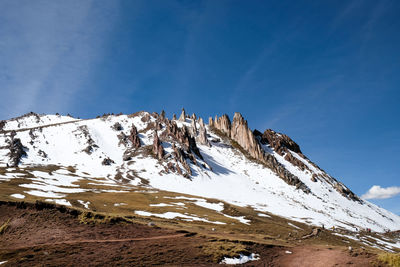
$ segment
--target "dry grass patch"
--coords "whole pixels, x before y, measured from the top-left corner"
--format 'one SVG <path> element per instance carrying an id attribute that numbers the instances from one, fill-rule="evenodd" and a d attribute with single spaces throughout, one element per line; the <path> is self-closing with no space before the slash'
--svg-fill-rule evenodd
<path id="1" fill-rule="evenodd" d="M 79 222 L 83 224 L 110 224 L 124 222 L 129 222 L 124 218 L 116 216 L 104 215 L 102 214 L 83 211 L 78 217 Z"/>
<path id="2" fill-rule="evenodd" d="M 5 232 L 9 225 L 10 219 L 7 220 L 7 221 L 0 226 L 0 234 L 3 234 Z"/>
<path id="3" fill-rule="evenodd" d="M 224 259 L 223 258 L 227 257 L 232 258 L 239 257 L 240 254 L 248 255 L 250 254 L 245 245 L 239 242 L 228 241 L 224 240 L 210 240 L 209 242 L 205 243 L 202 247 L 202 252 L 206 255 L 210 256 L 213 258 L 214 262 L 219 262 Z"/>
<path id="4" fill-rule="evenodd" d="M 387 264 L 392 267 L 400 267 L 400 253 L 385 253 L 378 255 L 378 259 L 382 262 Z"/>

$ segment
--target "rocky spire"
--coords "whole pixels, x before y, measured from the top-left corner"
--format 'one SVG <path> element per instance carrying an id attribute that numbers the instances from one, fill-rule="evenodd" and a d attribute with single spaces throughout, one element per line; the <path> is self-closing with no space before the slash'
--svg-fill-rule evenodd
<path id="1" fill-rule="evenodd" d="M 231 125 L 230 119 L 229 119 L 228 115 L 224 114 L 219 118 L 216 117 L 216 118 L 214 122 L 214 127 L 218 129 L 224 133 L 229 137 L 230 137 Z"/>
<path id="2" fill-rule="evenodd" d="M 199 129 L 199 133 L 197 139 L 198 142 L 203 145 L 207 145 L 207 146 L 211 147 L 211 145 L 207 137 L 207 132 L 205 126 L 205 125 L 202 118 L 200 118 L 199 121 L 199 125 L 200 125 Z"/>
<path id="3" fill-rule="evenodd" d="M 186 118 L 186 113 L 184 108 L 182 108 L 182 110 L 181 114 L 179 118 L 179 121 L 185 122 Z"/>
<path id="4" fill-rule="evenodd" d="M 197 136 L 197 132 L 198 132 L 197 128 L 196 121 L 197 120 L 193 119 L 191 121 L 191 126 L 192 136 L 195 137 Z"/>
<path id="5" fill-rule="evenodd" d="M 264 153 L 262 149 L 252 132 L 248 127 L 247 121 L 244 119 L 240 113 L 236 112 L 233 119 L 231 127 L 230 136 L 235 141 L 242 147 L 247 151 L 248 151 L 251 156 L 257 159 L 264 159 Z"/>
<path id="6" fill-rule="evenodd" d="M 191 116 L 191 120 L 197 121 L 195 120 L 197 120 L 197 117 L 195 113 L 194 112 Z"/>
<path id="7" fill-rule="evenodd" d="M 164 121 L 166 117 L 165 111 L 163 110 L 162 109 L 160 116 L 162 121 Z"/>
<path id="8" fill-rule="evenodd" d="M 177 120 L 176 114 L 173 114 L 173 120 Z"/>
<path id="9" fill-rule="evenodd" d="M 156 129 L 154 132 L 154 138 L 152 150 L 153 152 L 159 160 L 163 159 L 164 154 L 164 150 L 160 140 L 158 136 Z"/>
<path id="10" fill-rule="evenodd" d="M 175 146 L 175 144 L 174 143 L 172 147 L 174 151 L 175 152 L 173 152 L 175 160 L 177 164 L 176 166 L 177 166 L 178 173 L 187 177 L 192 175 L 192 172 L 188 163 L 186 162 L 185 157 L 187 155 L 182 149 Z M 179 165 L 180 162 L 188 174 L 186 174 L 186 175 L 181 172 Z"/>
<path id="11" fill-rule="evenodd" d="M 140 140 L 137 129 L 134 124 L 132 124 L 132 128 L 130 132 L 129 139 L 132 143 L 132 147 L 137 148 L 139 148 L 141 145 Z"/>
<path id="12" fill-rule="evenodd" d="M 209 117 L 209 126 L 212 127 L 214 126 L 214 122 L 212 118 L 213 117 Z"/>

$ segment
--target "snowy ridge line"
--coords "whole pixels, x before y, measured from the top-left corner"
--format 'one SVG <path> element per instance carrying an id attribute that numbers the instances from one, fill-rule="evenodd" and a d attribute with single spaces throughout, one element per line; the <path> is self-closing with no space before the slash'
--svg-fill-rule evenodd
<path id="1" fill-rule="evenodd" d="M 12 131 L 19 132 L 33 130 L 41 128 L 53 127 L 54 126 L 59 126 L 67 124 L 75 123 L 83 121 L 92 120 L 94 119 L 75 119 L 77 120 L 73 120 L 64 122 L 60 122 L 58 123 L 41 125 L 28 128 L 16 129 L 4 130 L 0 130 L 0 133 L 6 134 L 9 133 L 14 132 Z"/>

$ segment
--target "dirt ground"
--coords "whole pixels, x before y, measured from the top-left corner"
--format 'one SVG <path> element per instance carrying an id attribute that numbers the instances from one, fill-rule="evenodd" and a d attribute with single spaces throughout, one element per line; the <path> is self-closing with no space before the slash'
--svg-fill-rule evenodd
<path id="1" fill-rule="evenodd" d="M 207 243 L 212 242 L 212 238 L 182 231 L 178 231 L 140 224 L 123 222 L 99 223 L 85 224 L 79 221 L 79 216 L 69 209 L 43 208 L 32 205 L 19 205 L 0 203 L 0 226 L 8 222 L 7 227 L 0 236 L 0 262 L 7 261 L 2 266 L 153 266 L 157 265 L 176 266 L 220 266 L 213 256 L 205 254 L 203 248 Z M 338 247 L 305 246 L 281 247 L 263 244 L 249 243 L 245 244 L 249 251 L 259 254 L 260 260 L 247 263 L 246 266 L 324 266 L 384 266 L 370 264 L 377 257 L 364 251 L 350 253 L 346 248 Z"/>

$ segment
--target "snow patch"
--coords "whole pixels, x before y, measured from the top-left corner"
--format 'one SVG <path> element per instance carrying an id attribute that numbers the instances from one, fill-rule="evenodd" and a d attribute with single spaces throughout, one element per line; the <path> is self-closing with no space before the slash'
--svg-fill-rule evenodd
<path id="1" fill-rule="evenodd" d="M 145 211 L 135 211 L 135 213 L 141 216 L 152 216 L 169 219 L 181 218 L 182 220 L 189 221 L 200 221 L 208 223 L 217 224 L 225 224 L 227 223 L 216 221 L 210 221 L 206 219 L 194 216 L 183 214 L 176 212 L 166 212 L 162 214 L 158 214 Z"/>
<path id="2" fill-rule="evenodd" d="M 259 260 L 260 259 L 258 254 L 252 253 L 248 256 L 241 254 L 240 253 L 239 258 L 230 258 L 226 257 L 219 263 L 222 264 L 228 264 L 230 265 L 243 264 L 248 262 L 251 261 Z"/>
<path id="3" fill-rule="evenodd" d="M 24 199 L 25 197 L 25 195 L 20 194 L 16 193 L 18 194 L 14 194 L 10 195 L 11 197 L 19 199 Z"/>
<path id="4" fill-rule="evenodd" d="M 87 209 L 89 209 L 90 201 L 84 202 L 86 201 L 80 200 L 76 200 Z"/>
<path id="5" fill-rule="evenodd" d="M 243 218 L 246 216 L 238 216 L 238 217 L 226 215 L 227 214 L 223 214 L 224 216 L 232 219 L 237 220 L 242 223 L 248 225 L 249 225 L 251 221 L 247 219 Z"/>
<path id="6" fill-rule="evenodd" d="M 46 199 L 45 201 L 49 202 L 53 202 L 60 205 L 71 206 L 72 206 L 70 202 L 64 199 Z"/>

